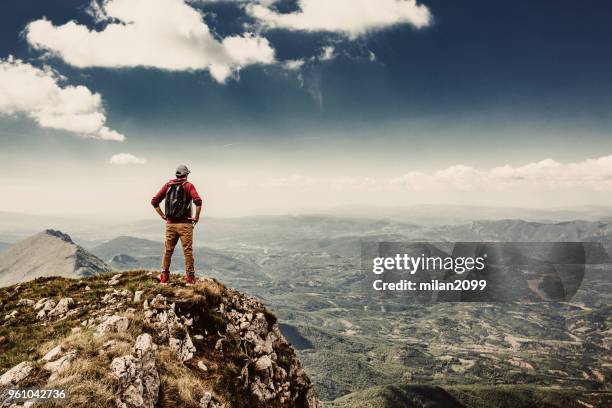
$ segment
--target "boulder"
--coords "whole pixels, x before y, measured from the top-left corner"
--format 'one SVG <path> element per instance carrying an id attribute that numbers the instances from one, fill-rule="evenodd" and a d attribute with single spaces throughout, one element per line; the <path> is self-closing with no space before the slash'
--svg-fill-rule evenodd
<path id="1" fill-rule="evenodd" d="M 115 402 L 117 406 L 131 408 L 154 408 L 158 400 L 160 383 L 159 374 L 156 367 L 155 357 L 153 352 L 156 348 L 150 335 L 146 333 L 139 335 L 132 350 L 133 354 L 115 358 L 111 363 L 110 369 L 111 373 L 120 383 L 120 393 Z"/>
<path id="2" fill-rule="evenodd" d="M 35 303 L 33 300 L 24 298 L 24 299 L 19 300 L 19 301 L 17 304 L 17 306 L 25 306 L 27 307 L 35 305 Z"/>
<path id="3" fill-rule="evenodd" d="M 137 376 L 138 366 L 138 360 L 136 357 L 129 355 L 118 357 L 114 358 L 111 363 L 110 370 L 111 374 L 116 378 L 120 380 Z"/>
<path id="4" fill-rule="evenodd" d="M 272 360 L 269 356 L 265 355 L 257 359 L 255 363 L 255 367 L 256 371 L 264 371 L 271 367 L 272 365 Z"/>
<path id="5" fill-rule="evenodd" d="M 48 362 L 53 361 L 59 357 L 62 353 L 63 349 L 61 345 L 59 345 L 52 349 L 42 357 L 42 360 Z"/>
<path id="6" fill-rule="evenodd" d="M 97 326 L 96 330 L 98 334 L 113 333 L 117 333 L 122 332 L 128 329 L 129 325 L 129 320 L 125 317 L 114 315 L 109 317 Z"/>
<path id="7" fill-rule="evenodd" d="M 260 402 L 265 404 L 266 402 L 275 398 L 277 394 L 275 393 L 273 388 L 268 385 L 269 384 L 264 383 L 260 377 L 255 377 L 254 381 L 250 385 L 251 392 L 258 398 Z"/>
<path id="8" fill-rule="evenodd" d="M 174 350 L 176 354 L 178 359 L 183 362 L 190 360 L 193 356 L 196 351 L 196 349 L 188 333 L 187 333 L 184 339 L 170 338 L 169 343 L 170 348 Z"/>
<path id="9" fill-rule="evenodd" d="M 173 305 L 162 310 L 160 307 L 166 307 L 156 296 L 157 302 L 151 302 L 151 307 L 145 311 L 145 320 L 155 328 L 158 342 L 162 343 L 168 341 L 172 334 L 175 333 L 183 328 L 183 324 L 180 319 L 176 314 Z"/>
<path id="10" fill-rule="evenodd" d="M 145 291 L 140 290 L 136 290 L 138 291 L 135 291 L 133 301 L 135 303 L 139 303 L 141 300 L 142 296 L 144 292 Z"/>
<path id="11" fill-rule="evenodd" d="M 215 399 L 211 393 L 207 391 L 206 391 L 200 400 L 198 404 L 199 408 L 224 408 L 224 405 L 215 401 Z"/>
<path id="12" fill-rule="evenodd" d="M 50 375 L 49 381 L 53 381 L 58 375 L 70 366 L 72 362 L 76 357 L 76 351 L 72 351 L 59 358 L 54 361 L 48 362 L 43 366 L 44 369 L 51 372 L 51 377 Z"/>
<path id="13" fill-rule="evenodd" d="M 146 333 L 141 335 L 137 338 L 133 348 L 134 355 L 140 358 L 142 358 L 149 353 L 155 350 L 157 347 L 153 341 L 152 337 Z"/>
<path id="14" fill-rule="evenodd" d="M 103 296 L 102 301 L 103 304 L 108 305 L 118 306 L 127 301 L 132 299 L 132 294 L 129 290 L 123 289 L 121 290 L 113 290 Z"/>
<path id="15" fill-rule="evenodd" d="M 37 319 L 42 320 L 46 318 L 49 312 L 55 308 L 56 304 L 55 300 L 45 298 L 43 303 L 40 303 L 40 300 L 35 306 L 35 310 L 38 310 Z"/>
<path id="16" fill-rule="evenodd" d="M 34 368 L 34 364 L 28 361 L 25 361 L 18 364 L 3 374 L 0 378 L 0 387 L 9 386 L 13 386 L 17 385 L 26 378 L 28 377 Z"/>
<path id="17" fill-rule="evenodd" d="M 160 309 L 164 310 L 168 308 L 167 302 L 166 298 L 162 295 L 161 294 L 157 294 L 152 300 L 150 303 L 150 307 L 156 309 Z"/>
<path id="18" fill-rule="evenodd" d="M 120 283 L 121 274 L 115 274 L 108 282 L 107 280 L 107 285 L 112 286 L 114 286 Z"/>
<path id="19" fill-rule="evenodd" d="M 7 321 L 11 319 L 16 317 L 18 313 L 18 311 L 17 310 L 13 310 L 12 312 L 4 316 L 4 320 Z"/>
<path id="20" fill-rule="evenodd" d="M 49 299 L 47 298 L 42 298 L 36 302 L 34 306 L 34 310 L 37 311 L 43 308 L 45 304 Z"/>
<path id="21" fill-rule="evenodd" d="M 48 318 L 59 317 L 67 313 L 69 310 L 74 304 L 74 300 L 71 298 L 62 298 L 53 309 L 48 312 L 47 315 Z"/>
<path id="22" fill-rule="evenodd" d="M 205 392 L 202 398 L 200 399 L 199 404 L 200 408 L 209 408 L 210 404 L 212 400 L 212 394 L 209 392 Z"/>

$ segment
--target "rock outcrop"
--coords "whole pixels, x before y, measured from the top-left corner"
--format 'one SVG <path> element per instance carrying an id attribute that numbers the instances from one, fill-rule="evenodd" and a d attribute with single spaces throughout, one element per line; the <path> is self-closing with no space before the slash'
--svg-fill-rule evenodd
<path id="1" fill-rule="evenodd" d="M 0 376 L 0 387 L 5 386 L 14 386 L 19 384 L 23 380 L 28 377 L 34 368 L 34 366 L 30 361 L 25 361 L 18 364 L 10 369 Z"/>
<path id="2" fill-rule="evenodd" d="M 125 317 L 114 315 L 106 318 L 97 326 L 96 330 L 99 335 L 110 333 L 121 333 L 127 330 L 129 326 L 129 320 Z"/>
<path id="3" fill-rule="evenodd" d="M 158 397 L 160 385 L 160 379 L 156 364 L 154 351 L 157 347 L 153 342 L 152 338 L 149 334 L 145 333 L 138 336 L 132 350 L 132 354 L 114 358 L 110 366 L 110 370 L 113 376 L 120 381 L 120 394 L 115 402 L 118 407 L 123 408 L 142 407 L 149 408 L 153 408 L 158 401 Z"/>
<path id="4" fill-rule="evenodd" d="M 23 285 L 0 289 L 0 297 L 9 300 L 0 305 L 0 315 L 12 315 L 0 327 L 2 331 L 10 331 L 13 339 L 21 337 L 23 345 L 12 340 L 5 352 L 23 359 L 15 367 L 0 366 L 0 391 L 14 386 L 67 388 L 71 399 L 86 407 L 95 400 L 106 399 L 104 405 L 126 408 L 147 408 L 184 405 L 206 408 L 290 407 L 303 408 L 322 408 L 317 395 L 295 352 L 281 334 L 275 316 L 258 300 L 235 291 L 211 279 L 203 279 L 190 288 L 179 285 L 159 286 L 151 272 L 137 271 L 110 276 L 99 275 L 77 281 L 63 278 L 45 278 Z M 48 339 L 43 333 L 65 333 Z M 57 295 L 57 287 L 62 287 L 62 296 Z"/>
<path id="5" fill-rule="evenodd" d="M 256 299 L 242 296 L 234 291 L 229 294 L 219 307 L 219 312 L 227 322 L 225 331 L 228 335 L 226 342 L 237 338 L 249 359 L 245 364 L 240 373 L 244 386 L 248 388 L 261 404 L 277 403 L 281 406 L 292 406 L 296 404 L 307 407 L 320 407 L 318 399 L 305 372 L 299 363 L 287 363 L 279 351 L 289 346 L 280 331 L 275 319 Z"/>

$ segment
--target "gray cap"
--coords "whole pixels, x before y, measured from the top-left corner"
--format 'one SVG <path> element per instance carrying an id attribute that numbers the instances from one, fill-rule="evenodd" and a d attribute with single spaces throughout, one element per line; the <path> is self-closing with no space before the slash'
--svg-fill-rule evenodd
<path id="1" fill-rule="evenodd" d="M 190 173 L 190 171 L 186 165 L 181 164 L 176 168 L 176 172 L 175 173 L 177 177 L 181 177 L 186 176 Z"/>

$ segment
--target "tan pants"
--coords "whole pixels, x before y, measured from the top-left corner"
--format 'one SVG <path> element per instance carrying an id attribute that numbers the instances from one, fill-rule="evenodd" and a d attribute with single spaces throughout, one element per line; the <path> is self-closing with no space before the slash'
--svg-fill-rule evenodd
<path id="1" fill-rule="evenodd" d="M 165 250 L 162 261 L 162 271 L 169 271 L 172 255 L 180 238 L 183 249 L 185 261 L 185 269 L 187 274 L 194 274 L 195 272 L 192 243 L 193 245 L 193 225 L 190 223 L 182 223 L 178 224 L 167 224 L 166 227 Z"/>

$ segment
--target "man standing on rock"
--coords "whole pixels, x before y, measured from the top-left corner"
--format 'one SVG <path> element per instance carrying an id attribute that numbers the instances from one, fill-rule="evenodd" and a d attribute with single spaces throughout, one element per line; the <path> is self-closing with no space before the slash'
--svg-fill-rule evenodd
<path id="1" fill-rule="evenodd" d="M 195 270 L 193 254 L 193 227 L 198 223 L 201 211 L 202 201 L 194 185 L 187 181 L 189 170 L 186 165 L 179 165 L 176 170 L 176 178 L 166 183 L 152 199 L 151 203 L 160 217 L 166 221 L 165 250 L 163 256 L 159 280 L 161 284 L 167 284 L 169 277 L 169 270 L 174 249 L 180 238 L 185 258 L 186 285 L 189 286 L 195 283 Z M 161 211 L 159 204 L 165 200 L 165 213 Z M 195 218 L 192 214 L 192 201 L 196 207 Z"/>

